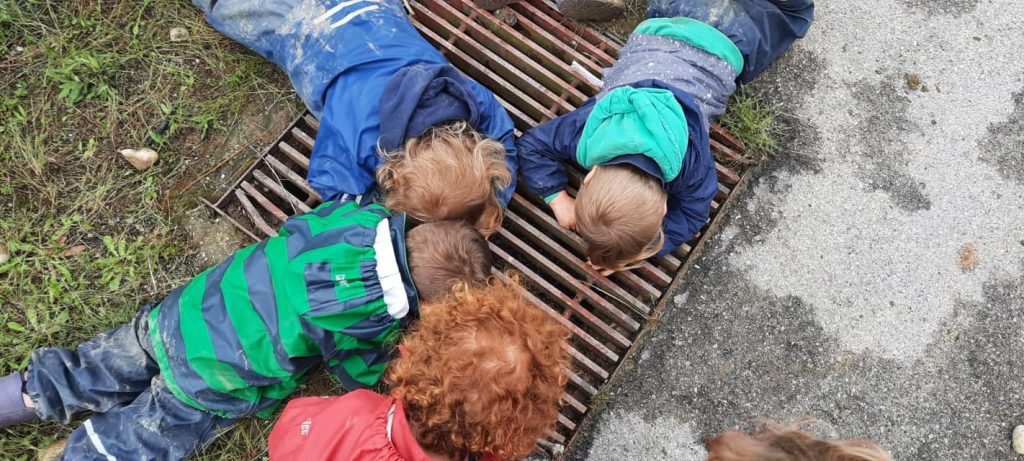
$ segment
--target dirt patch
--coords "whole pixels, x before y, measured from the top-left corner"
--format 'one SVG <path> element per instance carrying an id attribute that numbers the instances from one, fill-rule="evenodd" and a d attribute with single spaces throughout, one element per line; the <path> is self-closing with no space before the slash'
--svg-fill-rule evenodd
<path id="1" fill-rule="evenodd" d="M 957 253 L 956 264 L 963 272 L 970 272 L 977 268 L 979 261 L 977 245 L 973 242 L 968 242 L 961 247 Z"/>
<path id="2" fill-rule="evenodd" d="M 595 29 L 623 43 L 640 22 L 645 18 L 647 6 L 647 2 L 642 0 L 626 0 L 623 2 L 625 9 L 625 14 L 616 19 L 604 22 L 587 22 L 586 24 Z"/>
<path id="3" fill-rule="evenodd" d="M 184 224 L 195 247 L 195 254 L 194 261 L 198 271 L 213 265 L 225 259 L 243 246 L 251 243 L 245 235 L 240 232 L 230 223 L 226 220 L 221 218 L 211 218 L 208 210 L 200 207 L 187 213 Z"/>
<path id="4" fill-rule="evenodd" d="M 931 16 L 936 16 L 945 15 L 955 17 L 960 17 L 975 11 L 979 3 L 979 0 L 901 0 L 900 2 L 906 7 L 910 9 L 922 11 Z"/>
<path id="5" fill-rule="evenodd" d="M 238 120 L 228 131 L 214 139 L 202 139 L 197 132 L 177 143 L 183 146 L 194 146 L 187 155 L 189 159 L 188 174 L 183 174 L 174 187 L 175 191 L 199 193 L 211 200 L 224 191 L 236 180 L 259 154 L 263 152 L 302 110 L 294 97 L 278 100 L 267 105 L 255 102 L 238 115 Z"/>

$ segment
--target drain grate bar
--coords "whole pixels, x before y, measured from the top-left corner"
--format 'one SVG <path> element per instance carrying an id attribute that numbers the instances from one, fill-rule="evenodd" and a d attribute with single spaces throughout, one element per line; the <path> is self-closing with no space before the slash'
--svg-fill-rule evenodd
<path id="1" fill-rule="evenodd" d="M 520 188 L 512 199 L 503 227 L 488 243 L 497 263 L 492 274 L 506 280 L 505 269 L 518 272 L 524 294 L 535 304 L 571 330 L 573 336 L 569 349 L 573 363 L 557 426 L 538 445 L 550 454 L 559 455 L 574 439 L 600 389 L 615 372 L 651 320 L 673 283 L 680 278 L 704 233 L 671 254 L 644 262 L 634 270 L 604 277 L 587 266 L 583 243 L 579 236 L 560 227 L 541 198 Z M 411 6 L 413 25 L 459 69 L 492 90 L 509 112 L 519 131 L 572 110 L 599 91 L 599 76 L 615 61 L 620 45 L 561 16 L 548 0 L 520 1 L 491 14 L 467 0 L 414 0 Z M 322 201 L 305 179 L 320 121 L 308 113 L 299 116 L 217 202 L 209 205 L 252 238 L 273 235 L 288 216 L 310 210 Z M 711 208 L 711 226 L 715 226 L 719 214 L 744 179 L 743 144 L 716 124 L 710 131 L 720 185 Z M 568 192 L 574 195 L 586 173 L 574 166 L 568 167 Z"/>

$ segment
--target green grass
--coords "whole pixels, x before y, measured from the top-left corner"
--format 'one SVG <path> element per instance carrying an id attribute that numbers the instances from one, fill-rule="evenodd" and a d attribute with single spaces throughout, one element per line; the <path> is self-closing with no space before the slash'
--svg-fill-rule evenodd
<path id="1" fill-rule="evenodd" d="M 777 108 L 766 103 L 751 91 L 742 87 L 731 96 L 726 112 L 720 120 L 720 124 L 740 140 L 746 147 L 744 158 L 753 162 L 757 162 L 774 155 L 779 151 L 779 141 L 781 126 L 777 119 Z"/>
<path id="2" fill-rule="evenodd" d="M 152 0 L 76 1 L 0 0 L 0 244 L 8 247 L 11 259 L 0 264 L 0 374 L 23 368 L 32 349 L 47 346 L 69 347 L 129 320 L 141 305 L 161 299 L 169 290 L 190 279 L 199 269 L 194 262 L 197 245 L 180 225 L 186 210 L 196 207 L 196 195 L 211 196 L 214 190 L 182 191 L 231 152 L 229 133 L 265 112 L 269 106 L 284 100 L 295 110 L 300 106 L 284 76 L 275 67 L 212 30 L 188 1 Z M 67 435 L 70 429 L 42 423 L 0 430 L 0 452 L 5 460 L 33 460 L 36 449 Z M 251 424 L 227 434 L 228 442 L 200 459 L 256 459 L 265 446 L 265 425 Z M 137 172 L 117 153 L 120 149 L 142 147 L 150 136 L 161 160 L 147 172 Z M 170 42 L 169 30 L 177 26 L 190 31 L 188 40 Z M 162 135 L 150 132 L 166 120 L 169 126 Z"/>

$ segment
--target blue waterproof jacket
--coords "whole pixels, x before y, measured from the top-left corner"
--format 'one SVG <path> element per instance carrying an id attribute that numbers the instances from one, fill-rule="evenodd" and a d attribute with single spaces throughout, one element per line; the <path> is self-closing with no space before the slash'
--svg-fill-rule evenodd
<path id="1" fill-rule="evenodd" d="M 325 199 L 342 193 L 365 194 L 374 188 L 376 171 L 382 162 L 378 149 L 389 151 L 401 148 L 407 139 L 420 135 L 433 126 L 463 119 L 487 137 L 501 142 L 507 150 L 507 161 L 514 182 L 498 197 L 506 205 L 514 190 L 517 165 L 513 122 L 492 93 L 457 70 L 413 28 L 403 10 L 394 14 L 381 14 L 376 21 L 352 22 L 339 29 L 342 36 L 335 42 L 345 51 L 328 63 L 338 75 L 327 85 L 320 129 L 311 159 L 308 181 Z"/>
<path id="2" fill-rule="evenodd" d="M 505 145 L 513 183 L 498 196 L 505 205 L 514 191 L 517 165 L 513 122 L 492 93 L 451 66 L 442 55 L 423 38 L 410 22 L 401 0 L 193 0 L 213 27 L 278 65 L 287 73 L 296 91 L 313 114 L 320 118 L 320 128 L 311 157 L 308 178 L 313 188 L 327 201 L 343 193 L 359 195 L 372 191 L 375 186 L 375 172 L 382 162 L 377 149 L 392 150 L 400 148 L 406 139 L 420 135 L 432 126 L 459 120 L 465 121 L 487 137 Z"/>
<path id="3" fill-rule="evenodd" d="M 710 148 L 708 132 L 703 123 L 699 106 L 689 94 L 657 80 L 643 80 L 628 85 L 637 88 L 656 88 L 671 91 L 683 109 L 689 132 L 689 139 L 679 176 L 665 184 L 668 193 L 667 212 L 663 224 L 666 241 L 658 256 L 667 254 L 694 237 L 707 220 L 711 202 L 718 188 L 713 155 Z M 598 98 L 591 98 L 576 110 L 539 125 L 523 134 L 518 141 L 522 174 L 527 186 L 534 192 L 544 197 L 552 195 L 565 189 L 567 182 L 566 172 L 562 162 L 577 162 L 577 147 L 586 122 Z M 651 171 L 650 167 L 640 167 L 646 171 Z"/>

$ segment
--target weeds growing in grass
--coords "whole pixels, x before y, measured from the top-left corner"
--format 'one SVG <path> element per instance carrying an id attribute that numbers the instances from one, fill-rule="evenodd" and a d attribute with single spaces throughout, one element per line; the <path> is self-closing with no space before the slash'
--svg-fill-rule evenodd
<path id="1" fill-rule="evenodd" d="M 285 77 L 269 64 L 211 29 L 190 2 L 182 0 L 119 0 L 100 2 L 45 0 L 0 0 L 0 244 L 8 246 L 11 258 L 0 264 L 0 375 L 23 368 L 32 349 L 47 346 L 70 347 L 129 320 L 142 304 L 160 300 L 169 290 L 190 279 L 198 270 L 192 263 L 192 243 L 177 221 L 182 211 L 195 206 L 195 197 L 174 189 L 176 184 L 189 183 L 230 152 L 209 147 L 224 145 L 227 131 L 284 98 L 298 106 Z M 41 423 L 0 430 L 0 459 L 33 460 L 36 449 L 67 435 L 70 429 Z M 255 425 L 231 432 L 238 440 L 251 439 L 247 449 L 222 444 L 215 459 L 255 459 L 250 448 L 265 446 L 263 426 Z M 147 172 L 134 171 L 117 153 L 119 149 L 142 147 L 150 136 L 162 158 Z M 172 43 L 168 31 L 177 26 L 189 30 L 189 39 Z M 168 127 L 161 135 L 152 131 L 165 121 Z"/>
<path id="2" fill-rule="evenodd" d="M 777 120 L 776 108 L 766 103 L 747 89 L 742 87 L 731 96 L 725 115 L 720 120 L 721 125 L 743 142 L 746 148 L 745 157 L 754 161 L 760 161 L 777 153 L 779 149 L 779 138 L 781 128 Z"/>

